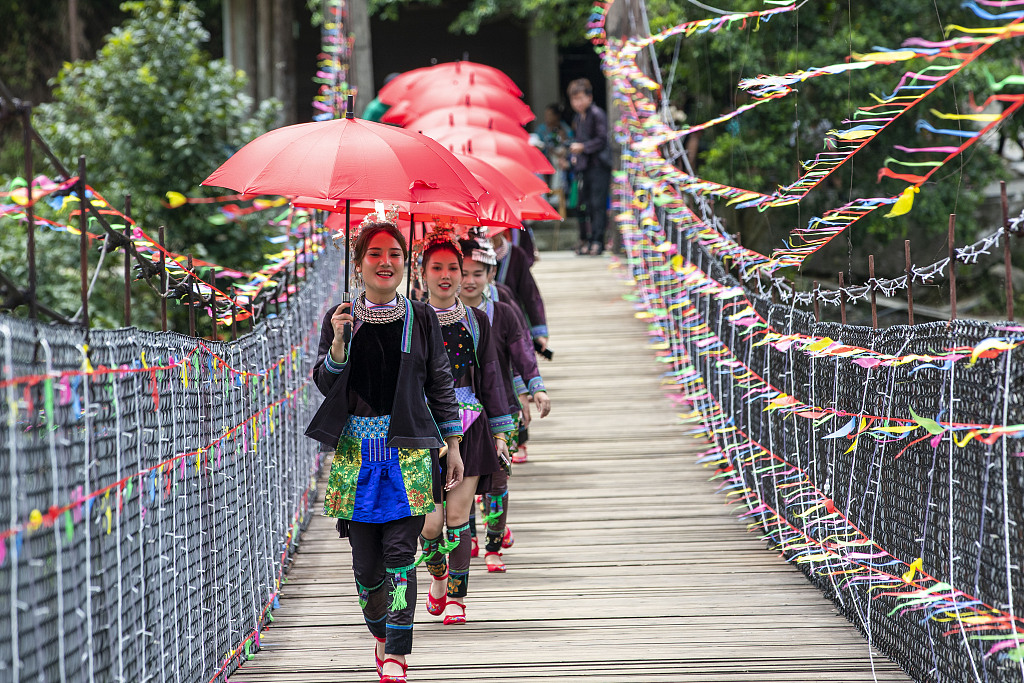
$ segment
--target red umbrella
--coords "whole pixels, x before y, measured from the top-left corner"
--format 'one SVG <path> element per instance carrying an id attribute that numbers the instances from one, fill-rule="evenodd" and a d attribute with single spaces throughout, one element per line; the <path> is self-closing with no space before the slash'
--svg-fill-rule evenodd
<path id="1" fill-rule="evenodd" d="M 529 133 L 516 121 L 499 112 L 475 107 L 455 106 L 435 110 L 404 123 L 405 128 L 426 134 L 435 133 L 440 133 L 450 128 L 477 128 L 497 131 L 509 134 L 524 140 L 528 139 Z"/>
<path id="2" fill-rule="evenodd" d="M 322 200 L 345 200 L 347 212 L 351 200 L 418 201 L 450 201 L 473 202 L 486 191 L 470 172 L 441 145 L 417 133 L 385 125 L 352 118 L 354 96 L 349 95 L 346 119 L 291 125 L 271 131 L 245 145 L 207 178 L 202 184 L 226 187 L 249 194 L 273 194 L 310 197 Z M 345 284 L 346 301 L 349 290 L 349 241 L 346 237 Z"/>
<path id="3" fill-rule="evenodd" d="M 409 92 L 407 98 L 393 107 L 394 115 L 390 109 L 384 120 L 391 122 L 392 116 L 403 115 L 405 121 L 413 118 L 411 114 L 422 115 L 439 108 L 460 105 L 485 108 L 504 113 L 509 117 L 521 124 L 526 124 L 535 118 L 528 105 L 506 91 L 489 85 L 463 85 L 455 88 L 434 88 L 416 89 Z M 408 108 L 399 109 L 406 101 Z"/>
<path id="4" fill-rule="evenodd" d="M 416 69 L 403 73 L 384 86 L 377 94 L 378 99 L 385 104 L 396 104 L 407 96 L 409 90 L 427 85 L 449 85 L 452 81 L 471 85 L 486 84 L 503 89 L 517 97 L 521 97 L 523 93 L 505 73 L 493 67 L 467 61 L 438 64 L 434 66 Z"/>
<path id="5" fill-rule="evenodd" d="M 487 189 L 489 193 L 499 193 L 506 198 L 521 220 L 562 220 L 562 217 L 556 209 L 538 195 L 527 195 L 518 188 L 500 171 L 491 164 L 482 159 L 466 155 L 456 154 L 460 161 L 474 174 Z"/>
<path id="6" fill-rule="evenodd" d="M 498 131 L 471 128 L 449 129 L 435 138 L 454 152 L 463 152 L 486 158 L 498 156 L 516 161 L 531 171 L 546 174 L 554 173 L 554 169 L 547 157 L 538 149 L 521 139 Z"/>
<path id="7" fill-rule="evenodd" d="M 563 220 L 561 214 L 549 203 L 539 195 L 530 195 L 521 199 L 520 214 L 520 218 L 524 220 Z"/>
<path id="8" fill-rule="evenodd" d="M 518 162 L 501 157 L 480 156 L 484 160 L 504 174 L 524 195 L 550 193 L 550 189 L 542 179 Z M 479 156 L 471 153 L 469 156 Z"/>
<path id="9" fill-rule="evenodd" d="M 339 119 L 288 126 L 268 132 L 245 145 L 207 178 L 202 184 L 226 187 L 249 194 L 275 194 L 337 200 L 438 201 L 475 201 L 485 190 L 468 170 L 444 147 L 430 138 L 411 131 L 357 119 Z"/>

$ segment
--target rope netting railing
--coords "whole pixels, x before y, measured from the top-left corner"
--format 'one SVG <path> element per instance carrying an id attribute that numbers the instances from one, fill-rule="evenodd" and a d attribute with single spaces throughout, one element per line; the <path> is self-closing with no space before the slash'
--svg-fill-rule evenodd
<path id="1" fill-rule="evenodd" d="M 268 211 L 269 239 L 282 247 L 257 272 L 245 272 L 175 254 L 62 165 L 25 116 L 26 136 L 44 152 L 60 176 L 54 181 L 27 171 L 24 184 L 0 195 L 0 217 L 79 235 L 85 247 L 125 251 L 126 288 L 129 262 L 165 298 L 181 299 L 214 318 L 214 331 L 248 319 L 249 333 L 231 342 L 130 327 L 107 330 L 0 315 L 0 679 L 18 681 L 168 681 L 198 683 L 222 681 L 260 648 L 260 632 L 272 619 L 286 570 L 311 513 L 322 454 L 303 433 L 320 400 L 310 380 L 323 310 L 339 294 L 343 253 L 327 247 L 321 218 L 287 208 L 282 198 L 255 198 L 250 207 L 216 206 L 210 222 L 229 224 L 238 212 Z M 332 87 L 344 88 L 351 48 L 345 0 L 331 0 L 324 5 L 323 50 L 320 79 L 333 72 Z M 191 198 L 169 191 L 168 206 L 199 202 L 222 204 L 242 197 Z M 49 221 L 32 210 L 40 202 L 49 202 L 59 218 Z M 87 290 L 83 274 L 83 302 L 87 301 L 102 265 L 102 258 Z M 16 104 L 5 87 L 1 99 Z M 216 279 L 236 280 L 229 289 Z"/>
<path id="2" fill-rule="evenodd" d="M 92 331 L 87 345 L 81 328 L 48 326 L 8 317 L 0 319 L 3 365 L 0 452 L 0 587 L 0 663 L 15 680 L 218 681 L 259 646 L 259 630 L 271 618 L 284 572 L 300 531 L 308 523 L 319 462 L 318 448 L 302 434 L 317 404 L 310 381 L 322 311 L 339 286 L 340 250 L 328 249 L 285 312 L 260 322 L 250 334 L 230 343 L 130 328 Z"/>
<path id="3" fill-rule="evenodd" d="M 722 186 L 696 177 L 677 148 L 685 131 L 670 130 L 661 84 L 637 67 L 636 55 L 670 36 L 698 37 L 798 10 L 799 5 L 779 3 L 768 11 L 726 15 L 681 25 L 651 36 L 618 41 L 603 30 L 614 3 L 598 3 L 592 16 L 591 35 L 601 54 L 620 114 L 616 133 L 623 150 L 612 205 L 625 247 L 625 270 L 635 287 L 636 316 L 646 322 L 672 399 L 710 447 L 698 458 L 744 521 L 821 589 L 872 644 L 920 681 L 1024 681 L 1024 507 L 1024 326 L 964 320 L 880 329 L 821 322 L 796 306 L 813 300 L 789 287 L 775 270 L 803 260 L 869 210 L 905 201 L 902 196 L 857 200 L 791 234 L 787 246 L 766 257 L 736 244 L 709 204 L 712 198 L 761 209 L 796 201 L 877 132 L 878 126 L 839 132 L 835 152 L 803 164 L 807 175 L 770 195 Z M 949 60 L 934 78 L 904 77 L 894 91 L 890 117 L 910 108 L 912 100 L 998 39 L 1019 34 L 1017 14 L 999 29 L 974 29 L 939 46 L 913 39 L 903 44 Z M 883 57 L 858 56 L 845 65 L 758 79 L 766 87 L 788 88 L 787 83 L 854 68 L 869 68 Z M 958 251 L 958 260 L 969 263 L 1017 230 L 1020 218 Z M 941 277 L 949 259 L 911 270 L 918 282 Z M 907 276 L 873 283 L 881 292 L 906 286 Z M 861 288 L 843 290 L 847 301 L 867 296 Z M 819 300 L 839 299 L 840 293 L 820 293 Z M 913 97 L 898 90 L 916 83 Z M 745 109 L 769 101 L 755 98 Z"/>

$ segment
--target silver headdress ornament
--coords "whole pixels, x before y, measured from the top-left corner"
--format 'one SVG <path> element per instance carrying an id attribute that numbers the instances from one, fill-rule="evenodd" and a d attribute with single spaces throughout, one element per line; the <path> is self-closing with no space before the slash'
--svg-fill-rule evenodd
<path id="1" fill-rule="evenodd" d="M 497 258 L 493 247 L 487 239 L 478 237 L 473 240 L 477 246 L 472 250 L 471 259 L 479 263 L 492 266 L 497 265 Z"/>
<path id="2" fill-rule="evenodd" d="M 387 208 L 382 201 L 374 200 L 374 211 L 365 215 L 362 221 L 356 227 L 351 227 L 350 238 L 351 242 L 355 242 L 363 228 L 369 225 L 374 224 L 386 223 L 397 227 L 400 207 L 395 204 Z M 344 226 L 333 234 L 332 238 L 337 241 L 344 241 L 349 226 Z"/>
<path id="3" fill-rule="evenodd" d="M 397 227 L 399 212 L 399 205 L 393 204 L 389 207 L 385 207 L 384 201 L 374 200 L 374 211 L 366 215 L 360 225 L 360 229 L 370 224 L 377 223 L 387 223 Z"/>

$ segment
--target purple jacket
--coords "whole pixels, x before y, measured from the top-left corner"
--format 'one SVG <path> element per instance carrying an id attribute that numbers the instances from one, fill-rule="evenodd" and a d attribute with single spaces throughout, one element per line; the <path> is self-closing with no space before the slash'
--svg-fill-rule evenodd
<path id="1" fill-rule="evenodd" d="M 496 281 L 505 285 L 512 291 L 527 320 L 531 337 L 548 336 L 544 305 L 539 290 L 530 270 L 528 258 L 522 248 L 509 244 L 509 253 L 499 263 Z"/>
<path id="2" fill-rule="evenodd" d="M 513 302 L 499 301 L 491 301 L 485 298 L 483 309 L 491 321 L 491 331 L 500 366 L 503 370 L 503 381 L 512 413 L 517 413 L 520 407 L 517 397 L 519 393 L 545 391 L 530 337 L 526 329 L 521 313 Z M 515 384 L 514 377 L 524 384 L 521 388 Z"/>

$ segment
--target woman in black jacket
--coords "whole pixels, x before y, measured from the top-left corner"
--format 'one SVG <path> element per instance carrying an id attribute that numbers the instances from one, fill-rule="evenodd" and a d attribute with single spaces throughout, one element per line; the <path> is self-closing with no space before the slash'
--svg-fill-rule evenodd
<path id="1" fill-rule="evenodd" d="M 440 471 L 431 450 L 448 444 L 445 488 L 452 489 L 461 482 L 463 471 L 459 445 L 463 433 L 451 375 L 436 314 L 428 305 L 406 299 L 397 292 L 408 256 L 408 248 L 395 223 L 373 213 L 364 224 L 352 250 L 356 273 L 363 279 L 365 290 L 352 304 L 341 304 L 328 310 L 323 321 L 318 358 L 313 371 L 314 380 L 326 398 L 307 429 L 307 435 L 335 448 L 324 504 L 324 515 L 338 518 L 338 531 L 351 542 L 353 569 L 365 621 L 376 642 L 375 658 L 382 683 L 405 683 L 407 667 L 405 656 L 410 653 L 416 593 L 415 554 L 424 516 L 433 511 L 441 495 Z M 345 328 L 353 329 L 347 346 Z"/>

